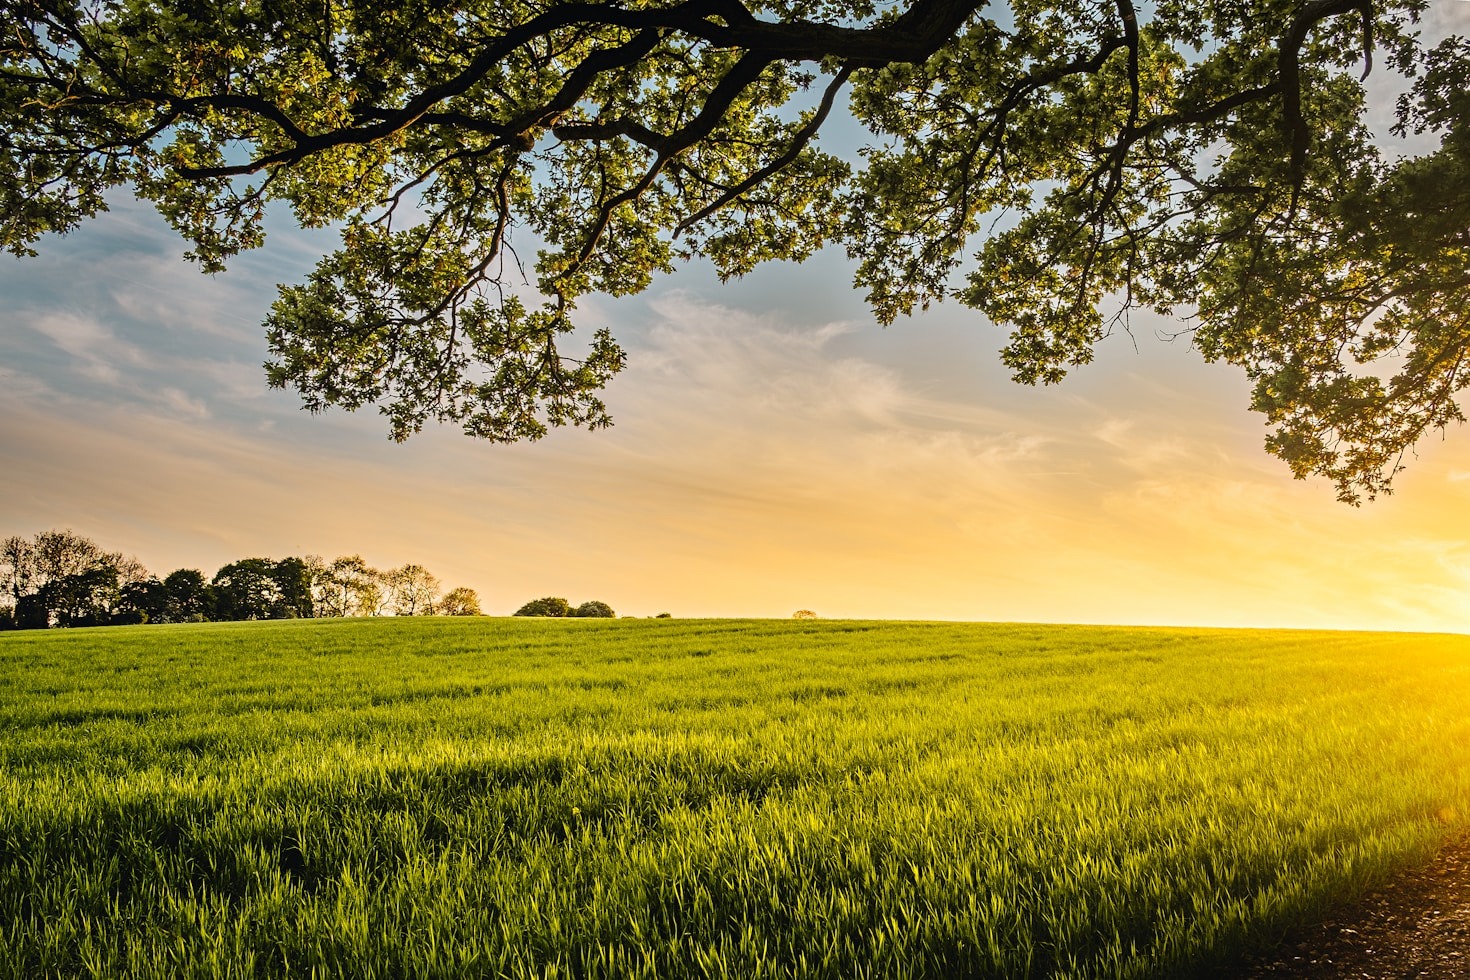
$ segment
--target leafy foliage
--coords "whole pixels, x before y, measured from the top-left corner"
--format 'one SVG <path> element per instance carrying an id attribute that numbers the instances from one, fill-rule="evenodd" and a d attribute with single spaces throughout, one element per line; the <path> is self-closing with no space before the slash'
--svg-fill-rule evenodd
<path id="1" fill-rule="evenodd" d="M 1140 10 L 1132 0 L 911 0 L 906 4 L 709 0 L 544 4 L 515 0 L 403 7 L 355 3 L 201 5 L 3 0 L 0 90 L 0 243 L 17 254 L 103 210 L 108 189 L 128 185 L 157 205 L 207 272 L 262 241 L 267 204 L 283 201 L 303 226 L 338 225 L 342 244 L 300 284 L 283 287 L 267 321 L 269 383 L 298 390 L 309 408 L 378 406 L 399 440 L 437 418 L 491 440 L 537 439 L 550 425 L 610 423 L 598 393 L 626 358 L 604 329 L 568 354 L 578 297 L 636 292 L 677 263 L 703 255 L 724 277 L 840 242 L 858 262 L 857 280 L 883 323 L 949 297 L 1012 329 L 1003 357 L 1020 382 L 1057 382 L 1135 309 L 1192 312 L 1191 339 L 1205 356 L 1241 366 L 1254 383 L 1253 405 L 1274 426 L 1267 445 L 1299 475 L 1326 475 L 1346 501 L 1386 491 L 1403 454 L 1427 431 L 1461 418 L 1470 317 L 1470 44 L 1456 37 L 1426 49 L 1414 29 L 1427 0 L 1265 0 L 1212 4 L 1165 0 Z M 1363 76 L 1370 67 L 1402 83 L 1395 124 L 1432 147 L 1420 157 L 1386 158 L 1367 126 Z M 848 110 L 875 134 L 858 167 L 816 149 L 816 135 L 845 92 Z M 538 300 L 527 300 L 517 242 L 542 245 L 533 267 Z"/>
<path id="2" fill-rule="evenodd" d="M 301 576 L 304 569 L 299 559 L 286 559 L 280 562 L 262 558 L 246 558 L 226 565 L 217 572 L 211 583 L 215 601 L 215 618 L 223 620 L 251 620 L 301 618 L 300 603 L 304 583 Z M 306 615 L 311 615 L 308 597 Z"/>
<path id="3" fill-rule="evenodd" d="M 445 594 L 438 604 L 437 610 L 441 615 L 450 616 L 477 616 L 482 615 L 478 596 L 474 589 L 466 587 L 456 587 Z"/>
<path id="4" fill-rule="evenodd" d="M 440 581 L 420 564 L 410 563 L 385 573 L 382 579 L 388 590 L 394 613 L 401 616 L 430 615 L 435 611 L 435 603 L 440 593 Z"/>
<path id="5" fill-rule="evenodd" d="M 571 616 L 583 618 L 616 618 L 616 613 L 609 604 L 596 600 L 589 600 L 581 604 L 570 612 Z"/>
<path id="6" fill-rule="evenodd" d="M 320 615 L 340 617 L 379 614 L 387 602 L 381 572 L 367 564 L 360 555 L 339 556 L 330 563 L 315 561 L 313 589 Z"/>
<path id="7" fill-rule="evenodd" d="M 59 627 L 70 627 L 104 625 L 108 622 L 121 597 L 117 567 L 105 562 L 80 572 L 60 577 L 50 582 L 39 591 L 38 597 L 49 613 L 52 621 Z"/>
<path id="8" fill-rule="evenodd" d="M 213 596 L 209 586 L 202 573 L 194 569 L 179 569 L 166 576 L 163 581 L 168 595 L 168 613 L 170 622 L 198 622 L 208 617 L 213 605 Z"/>
<path id="9" fill-rule="evenodd" d="M 421 565 L 411 563 L 385 573 L 371 567 L 358 555 L 340 557 L 329 563 L 318 556 L 244 559 L 224 565 L 210 581 L 196 569 L 178 569 L 159 581 L 134 558 L 104 551 L 94 542 L 70 531 L 51 530 L 29 539 L 15 535 L 0 541 L 0 629 L 179 623 L 347 616 L 378 616 L 389 610 L 398 615 L 480 615 L 478 598 L 472 589 L 455 588 L 438 607 L 440 582 Z"/>
<path id="10" fill-rule="evenodd" d="M 566 617 L 572 612 L 567 599 L 556 597 L 544 597 L 526 603 L 515 612 L 514 616 L 561 617 Z"/>
<path id="11" fill-rule="evenodd" d="M 146 569 L 134 558 L 105 551 L 93 541 L 68 529 L 43 531 L 29 539 L 15 535 L 0 541 L 0 592 L 9 593 L 13 624 L 26 630 L 51 626 L 85 626 L 106 624 L 121 616 L 129 620 L 127 595 L 147 579 Z"/>

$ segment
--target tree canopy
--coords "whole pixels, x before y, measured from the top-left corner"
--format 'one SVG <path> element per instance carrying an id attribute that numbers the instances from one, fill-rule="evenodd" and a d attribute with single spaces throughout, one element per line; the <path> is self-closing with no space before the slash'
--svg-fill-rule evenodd
<path id="1" fill-rule="evenodd" d="M 1184 329 L 1205 357 L 1243 367 L 1272 430 L 1266 444 L 1299 475 L 1326 475 L 1346 501 L 1385 491 L 1404 454 L 1425 432 L 1459 419 L 1470 341 L 1470 44 L 1458 37 L 1428 46 L 1415 33 L 1427 0 L 1160 0 L 1141 9 L 1131 0 L 908 0 L 882 5 L 866 0 L 469 0 L 447 3 L 0 0 L 0 241 L 17 254 L 105 209 L 108 188 L 128 186 L 156 205 L 206 271 L 261 243 L 267 205 L 283 201 L 303 226 L 339 225 L 342 244 L 299 284 L 284 286 L 266 322 L 269 383 L 298 390 L 308 408 L 378 406 L 400 440 L 436 419 L 499 442 L 539 437 L 550 424 L 608 425 L 599 393 L 626 358 L 606 329 L 572 339 L 574 304 L 589 293 L 633 294 L 679 262 L 702 255 L 725 277 L 839 242 L 857 262 L 856 279 L 882 323 L 948 297 L 1013 331 L 1001 357 L 1022 383 L 1056 383 L 1137 308 L 1188 314 Z M 1402 78 L 1393 125 L 1429 148 L 1417 157 L 1385 153 L 1370 125 L 1363 81 L 1369 70 Z M 844 109 L 873 134 L 859 161 L 819 150 L 820 128 Z"/>
<path id="2" fill-rule="evenodd" d="M 571 613 L 571 606 L 565 598 L 557 597 L 544 597 L 526 603 L 512 615 L 526 617 L 568 617 Z"/>
<path id="3" fill-rule="evenodd" d="M 466 587 L 456 587 L 445 594 L 438 604 L 437 609 L 438 614 L 446 616 L 478 616 L 482 614 L 477 593 L 473 589 Z"/>
<path id="4" fill-rule="evenodd" d="M 343 556 L 329 562 L 318 556 L 241 559 L 224 565 L 210 581 L 197 569 L 178 569 L 159 580 L 135 558 L 105 551 L 93 541 L 69 530 L 52 529 L 30 537 L 10 536 L 0 540 L 0 630 L 88 626 L 382 615 L 390 609 L 394 615 L 481 615 L 475 590 L 459 586 L 440 599 L 440 581 L 423 566 L 411 563 L 384 573 L 371 567 L 359 555 Z"/>
<path id="5" fill-rule="evenodd" d="M 590 600 L 580 604 L 568 614 L 573 617 L 584 618 L 616 618 L 616 613 L 608 603 L 598 600 Z"/>

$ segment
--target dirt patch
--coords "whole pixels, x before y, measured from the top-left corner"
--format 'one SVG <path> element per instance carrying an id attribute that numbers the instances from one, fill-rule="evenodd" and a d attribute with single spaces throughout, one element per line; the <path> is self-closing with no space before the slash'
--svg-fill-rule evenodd
<path id="1" fill-rule="evenodd" d="M 1378 980 L 1421 978 L 1440 980 L 1470 977 L 1470 836 L 1448 844 L 1428 866 L 1406 873 L 1389 886 L 1340 911 L 1324 922 L 1292 932 L 1279 947 L 1253 958 L 1238 975 L 1239 980 L 1263 980 L 1267 978 L 1372 978 Z"/>

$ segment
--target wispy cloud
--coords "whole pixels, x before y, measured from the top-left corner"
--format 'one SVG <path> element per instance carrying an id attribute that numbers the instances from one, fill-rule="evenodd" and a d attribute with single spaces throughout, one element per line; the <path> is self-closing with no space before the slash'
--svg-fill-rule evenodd
<path id="1" fill-rule="evenodd" d="M 163 388 L 158 393 L 158 401 L 175 416 L 195 420 L 204 420 L 210 417 L 210 410 L 203 400 L 192 396 L 176 388 Z"/>
<path id="2" fill-rule="evenodd" d="M 70 356 L 73 369 L 89 380 L 110 385 L 118 385 L 122 379 L 121 367 L 141 364 L 144 359 L 141 351 L 122 340 L 95 318 L 68 312 L 43 312 L 20 316 L 22 324 L 48 340 L 58 349 Z"/>
<path id="3" fill-rule="evenodd" d="M 606 394 L 618 424 L 608 432 L 557 431 L 538 445 L 502 447 L 473 443 L 447 428 L 392 446 L 374 414 L 304 416 L 289 395 L 264 389 L 258 324 L 279 282 L 302 274 L 318 241 L 286 237 L 284 254 L 253 257 L 222 279 L 197 276 L 142 211 L 127 212 L 122 227 L 67 243 L 66 261 L 0 270 L 12 306 L 0 316 L 0 532 L 69 524 L 164 571 L 183 564 L 211 569 L 246 554 L 360 553 L 380 565 L 420 560 L 447 581 L 479 587 L 488 609 L 506 612 L 538 594 L 607 599 L 620 611 L 782 615 L 802 606 L 830 615 L 1335 626 L 1470 627 L 1470 532 L 1458 518 L 1470 504 L 1470 447 L 1463 438 L 1425 450 L 1398 497 L 1358 512 L 1333 503 L 1329 487 L 1295 482 L 1260 450 L 1261 422 L 1244 412 L 1244 382 L 1177 345 L 1114 345 L 1061 389 L 1015 389 L 993 361 L 1000 334 L 972 317 L 913 322 L 908 331 L 880 332 L 851 301 L 783 300 L 805 280 L 781 272 L 766 293 L 748 283 L 718 304 L 683 290 L 588 309 L 614 323 L 632 361 Z M 74 282 L 81 258 L 130 255 L 91 282 Z M 137 234 L 143 247 L 128 253 L 116 241 Z"/>

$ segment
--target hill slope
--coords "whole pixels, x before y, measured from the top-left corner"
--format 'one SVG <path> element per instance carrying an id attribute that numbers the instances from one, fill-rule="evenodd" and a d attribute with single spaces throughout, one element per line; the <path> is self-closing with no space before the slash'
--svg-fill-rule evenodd
<path id="1" fill-rule="evenodd" d="M 1470 637 L 1418 635 L 815 621 L 575 621 L 423 619 L 148 627 L 0 635 L 0 976 L 332 976 L 1129 977 L 1197 975 L 1333 902 L 1364 891 L 1470 824 Z"/>

